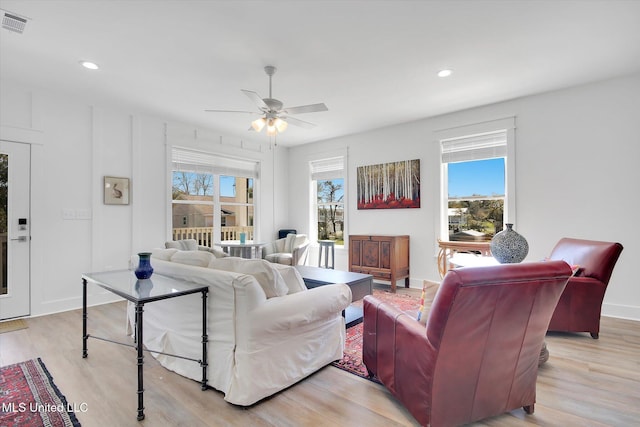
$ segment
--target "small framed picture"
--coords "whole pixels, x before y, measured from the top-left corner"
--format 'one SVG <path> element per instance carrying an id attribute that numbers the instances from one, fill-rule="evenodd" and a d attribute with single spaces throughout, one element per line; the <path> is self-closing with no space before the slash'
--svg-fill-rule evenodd
<path id="1" fill-rule="evenodd" d="M 105 176 L 104 179 L 104 204 L 109 205 L 128 205 L 130 198 L 130 189 L 129 178 L 125 178 Z"/>

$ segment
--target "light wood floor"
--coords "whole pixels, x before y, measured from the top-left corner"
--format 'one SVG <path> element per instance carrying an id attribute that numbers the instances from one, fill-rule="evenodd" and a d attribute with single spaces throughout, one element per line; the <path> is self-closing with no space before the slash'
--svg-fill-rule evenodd
<path id="1" fill-rule="evenodd" d="M 211 390 L 201 391 L 198 383 L 184 378 L 163 368 L 149 354 L 145 358 L 145 421 L 136 422 L 136 358 L 134 349 L 96 340 L 89 340 L 89 357 L 82 360 L 82 328 L 81 309 L 64 313 L 28 319 L 28 329 L 0 334 L 0 365 L 4 366 L 40 356 L 68 401 L 77 405 L 86 404 L 86 412 L 76 414 L 83 427 L 111 425 L 116 426 L 351 426 L 416 426 L 416 421 L 382 386 L 329 366 L 286 390 L 249 408 L 240 408 L 225 402 L 221 393 Z M 640 425 L 640 322 L 603 318 L 599 340 L 594 340 L 587 334 L 549 334 L 546 341 L 552 356 L 539 372 L 535 413 L 529 416 L 521 409 L 474 424 L 494 426 L 625 426 Z M 124 302 L 89 308 L 90 333 L 124 340 Z M 399 288 L 400 292 L 418 292 Z"/>

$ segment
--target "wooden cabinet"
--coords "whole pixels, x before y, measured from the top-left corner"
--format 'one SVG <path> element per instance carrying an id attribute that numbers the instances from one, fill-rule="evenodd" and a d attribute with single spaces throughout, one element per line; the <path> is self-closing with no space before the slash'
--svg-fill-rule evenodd
<path id="1" fill-rule="evenodd" d="M 349 271 L 373 275 L 374 279 L 390 281 L 392 292 L 396 292 L 396 281 L 405 278 L 405 287 L 409 287 L 409 270 L 410 240 L 408 235 L 350 235 L 349 240 Z"/>

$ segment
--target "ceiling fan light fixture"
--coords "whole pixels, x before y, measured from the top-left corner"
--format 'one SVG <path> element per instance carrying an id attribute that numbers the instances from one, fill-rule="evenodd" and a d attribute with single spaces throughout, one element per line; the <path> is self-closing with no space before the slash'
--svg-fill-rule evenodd
<path id="1" fill-rule="evenodd" d="M 277 129 L 275 123 L 275 119 L 270 118 L 270 119 L 267 120 L 267 130 L 266 132 L 268 136 L 275 136 L 277 133 Z"/>
<path id="2" fill-rule="evenodd" d="M 274 125 L 279 133 L 280 133 L 284 132 L 287 128 L 288 124 L 287 122 L 279 118 L 276 118 L 274 121 Z"/>
<path id="3" fill-rule="evenodd" d="M 264 118 L 259 118 L 261 119 L 254 120 L 251 124 L 252 128 L 257 132 L 259 132 L 263 129 L 266 124 L 266 119 Z"/>
<path id="4" fill-rule="evenodd" d="M 324 103 L 320 103 L 305 105 L 283 108 L 283 103 L 272 96 L 272 76 L 276 72 L 276 68 L 272 66 L 266 66 L 265 71 L 269 79 L 269 94 L 267 98 L 262 98 L 257 92 L 241 89 L 242 92 L 258 107 L 260 118 L 256 120 L 251 121 L 251 127 L 247 130 L 259 132 L 266 127 L 266 134 L 271 137 L 283 132 L 287 129 L 289 124 L 309 129 L 311 129 L 316 126 L 312 123 L 292 117 L 291 115 L 303 114 L 317 112 L 328 111 L 327 107 Z M 228 113 L 243 113 L 256 114 L 256 112 L 248 111 L 224 110 L 218 110 L 206 109 L 205 112 Z"/>

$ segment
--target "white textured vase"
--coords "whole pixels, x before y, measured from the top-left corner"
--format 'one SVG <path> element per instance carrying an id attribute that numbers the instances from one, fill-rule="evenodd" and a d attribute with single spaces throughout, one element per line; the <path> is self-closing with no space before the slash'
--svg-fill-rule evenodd
<path id="1" fill-rule="evenodd" d="M 499 263 L 519 263 L 527 256 L 529 248 L 527 240 L 513 229 L 513 224 L 505 224 L 507 228 L 504 230 L 496 234 L 491 241 L 490 246 L 492 255 Z"/>

